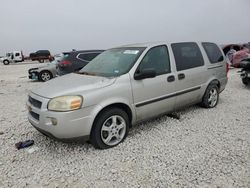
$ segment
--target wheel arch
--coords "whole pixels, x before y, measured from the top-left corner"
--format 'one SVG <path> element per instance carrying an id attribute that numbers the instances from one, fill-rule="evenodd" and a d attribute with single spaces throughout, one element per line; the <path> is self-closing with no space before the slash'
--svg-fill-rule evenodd
<path id="1" fill-rule="evenodd" d="M 221 84 L 219 80 L 218 79 L 214 79 L 210 81 L 207 87 L 212 84 L 218 85 L 217 86 L 220 91 Z"/>
<path id="2" fill-rule="evenodd" d="M 97 112 L 95 117 L 93 121 L 93 124 L 91 130 L 92 130 L 94 124 L 100 114 L 104 111 L 111 108 L 118 108 L 125 111 L 127 114 L 129 118 L 130 124 L 130 128 L 132 125 L 133 119 L 134 117 L 133 112 L 129 105 L 123 102 L 116 102 L 114 103 L 106 104 L 105 106 L 101 106 L 103 107 Z"/>
<path id="3" fill-rule="evenodd" d="M 43 72 L 49 72 L 51 74 L 53 73 L 51 71 L 46 69 L 41 69 L 43 70 L 40 70 L 39 74 Z"/>
<path id="4" fill-rule="evenodd" d="M 204 91 L 202 97 L 203 98 L 206 92 L 208 87 L 213 84 L 217 85 L 217 86 L 220 92 L 220 90 L 221 84 L 219 80 L 217 78 L 213 78 L 208 81 L 206 86 L 203 91 Z"/>

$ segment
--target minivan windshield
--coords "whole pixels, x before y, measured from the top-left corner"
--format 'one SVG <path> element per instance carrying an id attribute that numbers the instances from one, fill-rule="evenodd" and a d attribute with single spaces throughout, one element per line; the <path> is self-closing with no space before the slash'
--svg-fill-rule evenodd
<path id="1" fill-rule="evenodd" d="M 78 72 L 81 74 L 86 74 L 99 76 L 108 77 L 114 77 L 122 75 L 128 72 L 132 67 L 141 54 L 145 49 L 146 48 L 134 47 L 124 47 L 120 48 L 117 48 L 108 50 L 102 53 L 95 58 L 91 61 L 83 68 Z"/>

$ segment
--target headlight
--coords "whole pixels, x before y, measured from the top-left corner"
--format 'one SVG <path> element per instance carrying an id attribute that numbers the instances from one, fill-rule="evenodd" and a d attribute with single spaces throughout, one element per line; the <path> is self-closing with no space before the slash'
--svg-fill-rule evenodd
<path id="1" fill-rule="evenodd" d="M 48 110 L 55 111 L 60 111 L 62 112 L 75 110 L 80 109 L 83 101 L 83 98 L 80 96 L 59 96 L 61 97 L 56 97 L 50 100 L 48 104 Z"/>

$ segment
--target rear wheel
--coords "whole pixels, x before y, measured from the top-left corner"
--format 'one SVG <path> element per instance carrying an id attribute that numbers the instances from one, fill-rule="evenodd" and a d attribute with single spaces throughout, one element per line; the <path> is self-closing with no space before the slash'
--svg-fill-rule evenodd
<path id="1" fill-rule="evenodd" d="M 3 63 L 5 65 L 9 65 L 10 62 L 8 60 L 4 60 Z"/>
<path id="2" fill-rule="evenodd" d="M 219 98 L 219 90 L 217 85 L 215 84 L 210 84 L 207 88 L 202 100 L 201 106 L 207 108 L 213 108 L 218 104 Z"/>
<path id="3" fill-rule="evenodd" d="M 247 86 L 249 83 L 249 82 L 248 78 L 242 78 L 242 83 Z"/>
<path id="4" fill-rule="evenodd" d="M 90 139 L 95 148 L 101 149 L 105 149 L 113 147 L 121 143 L 126 137 L 128 133 L 129 127 L 129 119 L 127 113 L 122 110 L 118 108 L 109 108 L 98 115 L 96 120 L 95 121 L 91 132 Z"/>
<path id="5" fill-rule="evenodd" d="M 47 71 L 43 71 L 41 72 L 40 72 L 39 76 L 39 80 L 45 82 L 51 79 L 52 79 L 53 76 L 52 76 L 51 72 Z"/>

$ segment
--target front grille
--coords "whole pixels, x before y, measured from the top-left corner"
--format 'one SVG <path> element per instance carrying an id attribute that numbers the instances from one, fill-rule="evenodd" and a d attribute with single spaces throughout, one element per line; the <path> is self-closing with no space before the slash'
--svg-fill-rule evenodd
<path id="1" fill-rule="evenodd" d="M 39 116 L 40 118 L 39 114 L 36 113 L 32 111 L 29 112 L 31 116 L 35 119 L 39 121 Z"/>
<path id="2" fill-rule="evenodd" d="M 42 104 L 43 103 L 29 96 L 29 99 L 28 99 L 32 106 L 36 107 L 37 108 L 41 109 Z"/>

